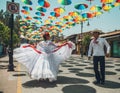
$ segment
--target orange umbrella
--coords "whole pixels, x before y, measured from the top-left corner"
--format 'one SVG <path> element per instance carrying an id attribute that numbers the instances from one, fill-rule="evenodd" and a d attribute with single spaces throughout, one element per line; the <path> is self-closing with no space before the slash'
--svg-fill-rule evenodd
<path id="1" fill-rule="evenodd" d="M 25 10 L 21 10 L 22 13 L 27 15 L 30 14 L 29 12 Z"/>
<path id="2" fill-rule="evenodd" d="M 76 11 L 72 11 L 74 12 L 70 12 L 67 14 L 73 17 L 78 16 L 80 13 Z"/>
<path id="3" fill-rule="evenodd" d="M 54 11 L 59 14 L 66 12 L 65 11 L 65 9 L 61 7 L 57 7 L 59 8 L 54 8 Z"/>
<path id="4" fill-rule="evenodd" d="M 96 11 L 94 12 L 99 11 L 103 8 L 100 6 L 95 5 L 91 7 L 90 10 L 91 11 Z"/>
<path id="5" fill-rule="evenodd" d="M 112 0 L 101 0 L 101 3 L 112 3 L 114 1 Z"/>
<path id="6" fill-rule="evenodd" d="M 115 6 L 111 4 L 109 5 L 105 5 L 101 8 L 105 11 L 108 11 L 114 7 Z"/>

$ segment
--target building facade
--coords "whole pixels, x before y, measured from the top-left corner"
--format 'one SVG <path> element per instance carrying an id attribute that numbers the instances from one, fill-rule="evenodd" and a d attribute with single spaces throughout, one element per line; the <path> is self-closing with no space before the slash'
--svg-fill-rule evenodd
<path id="1" fill-rule="evenodd" d="M 101 32 L 100 37 L 102 37 L 106 39 L 109 43 L 111 47 L 110 56 L 113 57 L 120 58 L 120 30 L 116 30 L 114 31 L 105 33 Z M 82 33 L 82 37 L 81 34 L 75 34 L 67 37 L 67 39 L 68 39 L 75 43 L 76 47 L 76 48 L 73 52 L 73 54 L 86 55 L 87 55 L 88 49 L 89 48 L 85 48 L 87 47 L 82 44 L 83 40 L 82 40 L 86 34 L 87 35 L 88 35 L 92 37 L 92 36 L 91 32 L 93 31 L 89 31 L 89 32 Z"/>

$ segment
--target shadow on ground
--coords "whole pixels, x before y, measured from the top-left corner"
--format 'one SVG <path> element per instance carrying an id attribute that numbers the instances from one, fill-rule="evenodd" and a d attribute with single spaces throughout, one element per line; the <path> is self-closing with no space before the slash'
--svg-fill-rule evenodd
<path id="1" fill-rule="evenodd" d="M 85 85 L 68 85 L 70 86 L 66 86 L 62 89 L 63 93 L 96 93 L 96 90 L 93 88 L 89 86 Z"/>
<path id="2" fill-rule="evenodd" d="M 90 82 L 84 79 L 74 78 L 73 78 L 62 76 L 58 76 L 58 77 L 57 81 L 50 83 L 52 82 L 48 82 L 48 80 L 44 81 L 33 80 L 29 81 L 26 82 L 22 84 L 24 88 L 25 87 L 27 88 L 40 87 L 47 88 L 52 87 L 56 87 L 58 83 L 59 84 L 86 84 Z"/>
<path id="3" fill-rule="evenodd" d="M 107 88 L 113 89 L 120 88 L 120 83 L 111 81 L 106 81 L 104 85 L 99 84 L 96 86 Z"/>

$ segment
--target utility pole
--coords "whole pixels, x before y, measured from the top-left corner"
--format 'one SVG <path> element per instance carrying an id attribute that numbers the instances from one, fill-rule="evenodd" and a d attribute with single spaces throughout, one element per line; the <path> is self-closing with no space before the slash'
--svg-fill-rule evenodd
<path id="1" fill-rule="evenodd" d="M 81 59 L 83 56 L 83 43 L 82 45 L 83 41 L 82 43 L 83 35 L 83 21 L 81 21 L 81 44 L 80 42 L 81 48 L 80 49 L 81 55 Z"/>
<path id="2" fill-rule="evenodd" d="M 9 21 L 10 31 L 10 41 L 8 53 L 9 53 L 9 60 L 8 71 L 14 71 L 13 57 L 13 36 L 14 22 L 14 14 L 12 13 Z M 14 2 L 14 0 L 11 1 Z"/>

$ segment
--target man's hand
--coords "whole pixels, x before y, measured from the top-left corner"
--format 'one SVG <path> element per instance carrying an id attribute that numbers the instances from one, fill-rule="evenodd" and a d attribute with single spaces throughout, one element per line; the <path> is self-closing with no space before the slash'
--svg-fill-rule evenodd
<path id="1" fill-rule="evenodd" d="M 106 57 L 110 57 L 110 54 L 108 53 L 107 52 Z"/>
<path id="2" fill-rule="evenodd" d="M 92 59 L 90 58 L 92 57 L 88 57 L 88 60 Z"/>

